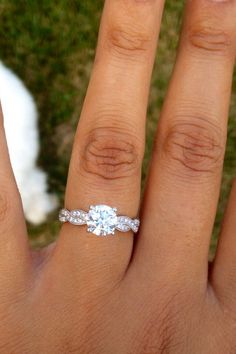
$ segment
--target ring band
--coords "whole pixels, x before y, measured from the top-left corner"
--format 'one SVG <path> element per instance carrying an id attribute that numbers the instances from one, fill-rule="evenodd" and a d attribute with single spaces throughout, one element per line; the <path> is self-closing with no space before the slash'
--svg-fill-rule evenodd
<path id="1" fill-rule="evenodd" d="M 114 235 L 116 230 L 123 232 L 127 232 L 131 230 L 135 233 L 137 233 L 139 229 L 140 223 L 140 219 L 133 219 L 127 216 L 117 215 L 117 209 L 106 205 L 97 205 L 95 206 L 91 205 L 88 212 L 79 209 L 70 211 L 66 209 L 60 210 L 59 215 L 59 221 L 64 223 L 68 222 L 74 225 L 78 226 L 83 225 L 87 225 L 87 231 L 94 234 L 98 236 L 103 236 Z"/>

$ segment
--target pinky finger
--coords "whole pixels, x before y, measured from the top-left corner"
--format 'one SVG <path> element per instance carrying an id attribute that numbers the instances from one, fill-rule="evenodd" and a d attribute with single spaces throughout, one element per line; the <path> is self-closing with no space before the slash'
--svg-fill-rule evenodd
<path id="1" fill-rule="evenodd" d="M 233 183 L 230 195 L 223 222 L 221 232 L 211 276 L 211 282 L 214 289 L 219 299 L 220 299 L 224 302 L 229 302 L 236 305 L 236 178 Z"/>
<path id="2" fill-rule="evenodd" d="M 30 255 L 27 237 L 26 227 L 21 200 L 16 184 L 10 161 L 4 128 L 3 117 L 1 106 L 0 107 L 0 287 L 6 286 L 4 279 L 8 282 L 13 276 L 17 283 L 21 279 L 20 274 L 28 269 L 27 264 L 29 264 Z"/>

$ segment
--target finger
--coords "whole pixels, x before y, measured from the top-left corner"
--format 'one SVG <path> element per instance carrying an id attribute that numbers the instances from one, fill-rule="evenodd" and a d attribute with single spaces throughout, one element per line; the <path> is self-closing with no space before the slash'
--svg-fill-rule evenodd
<path id="1" fill-rule="evenodd" d="M 175 276 L 178 271 L 184 276 L 201 277 L 205 287 L 208 268 L 208 249 L 214 222 L 219 193 L 227 130 L 227 122 L 235 54 L 236 32 L 236 1 L 191 0 L 187 2 L 187 7 L 177 60 L 160 121 L 154 149 L 151 169 L 145 197 L 142 217 L 143 221 L 142 236 L 136 250 L 137 263 L 150 262 L 159 269 L 164 267 Z"/>
<path id="2" fill-rule="evenodd" d="M 220 237 L 214 262 L 211 275 L 211 282 L 218 296 L 221 300 L 225 300 L 232 305 L 236 303 L 236 281 L 235 283 L 236 275 L 236 241 L 235 237 L 236 223 L 236 180 L 234 180 L 227 207 L 222 225 Z"/>
<path id="3" fill-rule="evenodd" d="M 10 162 L 4 130 L 2 110 L 0 106 L 0 188 L 0 274 L 1 288 L 3 280 L 5 279 L 7 283 L 12 276 L 16 277 L 15 285 L 21 279 L 18 274 L 27 272 L 27 267 L 29 260 L 29 250 L 27 238 L 27 233 L 21 201 L 14 177 Z"/>
<path id="4" fill-rule="evenodd" d="M 145 121 L 149 87 L 162 13 L 163 1 L 137 1 L 111 0 L 105 2 L 95 62 L 75 139 L 69 172 L 65 201 L 66 209 L 83 209 L 87 211 L 90 205 L 107 204 L 118 209 L 118 214 L 136 217 L 139 208 L 141 168 L 145 142 Z M 113 278 L 121 275 L 126 268 L 130 258 L 133 240 L 132 233 L 122 234 L 117 232 L 117 236 L 113 238 L 99 238 L 86 232 L 86 227 L 77 227 L 64 224 L 57 248 L 59 253 L 70 254 L 69 267 L 74 256 L 82 268 L 92 264 L 96 265 L 97 272 Z"/>

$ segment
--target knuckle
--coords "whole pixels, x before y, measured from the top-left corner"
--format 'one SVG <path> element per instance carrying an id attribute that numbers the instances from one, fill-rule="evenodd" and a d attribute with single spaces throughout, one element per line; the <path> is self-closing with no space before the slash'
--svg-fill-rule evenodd
<path id="1" fill-rule="evenodd" d="M 142 333 L 137 333 L 133 340 L 135 350 L 133 352 L 140 354 L 149 353 L 147 354 L 161 353 L 165 354 L 175 352 L 176 347 L 185 348 L 185 343 L 183 333 L 183 326 L 181 322 L 181 318 L 183 314 L 187 315 L 187 311 L 181 299 L 182 295 L 179 294 L 179 290 L 174 293 L 165 293 L 166 297 L 165 300 L 160 301 L 159 305 L 154 309 L 152 308 L 150 312 L 148 311 L 147 315 L 143 316 L 143 320 Z"/>
<path id="2" fill-rule="evenodd" d="M 139 60 L 144 57 L 150 45 L 151 40 L 151 36 L 148 31 L 140 26 L 138 28 L 132 27 L 129 23 L 124 25 L 111 25 L 107 32 L 108 32 L 107 38 L 107 42 L 109 50 L 119 57 L 119 56 L 123 58 L 126 57 L 131 60 L 134 59 Z"/>
<path id="3" fill-rule="evenodd" d="M 169 167 L 173 165 L 176 172 L 176 167 L 180 166 L 182 175 L 183 172 L 188 177 L 207 176 L 218 171 L 222 167 L 224 156 L 224 147 L 223 142 L 224 140 L 219 130 L 211 123 L 206 124 L 206 119 L 198 119 L 197 121 L 192 118 L 192 122 L 180 121 L 170 128 L 164 136 L 163 147 L 164 154 L 168 161 L 170 161 Z"/>
<path id="4" fill-rule="evenodd" d="M 175 352 L 175 349 L 179 347 L 186 348 L 186 342 L 182 334 L 185 330 L 185 329 L 181 320 L 183 313 L 185 314 L 185 318 L 188 318 L 190 312 L 192 304 L 188 302 L 186 295 L 183 294 L 183 289 L 179 289 L 177 290 L 172 290 L 171 294 L 167 294 L 165 301 L 163 303 L 162 308 L 159 314 L 159 318 L 158 331 L 160 338 L 162 339 L 160 343 L 159 348 L 160 353 L 166 353 Z"/>
<path id="5" fill-rule="evenodd" d="M 81 163 L 82 173 L 84 173 L 99 177 L 105 180 L 114 180 L 129 177 L 140 173 L 141 167 L 140 149 L 135 139 L 131 134 L 111 128 L 94 128 L 87 136 L 81 151 Z"/>
<path id="6" fill-rule="evenodd" d="M 195 49 L 202 50 L 203 52 L 216 54 L 221 55 L 229 54 L 232 48 L 232 44 L 233 42 L 230 33 L 221 29 L 215 28 L 213 25 L 212 27 L 201 23 L 198 24 L 191 28 L 190 28 L 188 37 L 190 45 Z"/>

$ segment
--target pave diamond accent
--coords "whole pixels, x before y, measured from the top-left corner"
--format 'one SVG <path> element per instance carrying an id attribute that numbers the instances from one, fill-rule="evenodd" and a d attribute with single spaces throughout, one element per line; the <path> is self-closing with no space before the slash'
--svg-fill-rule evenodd
<path id="1" fill-rule="evenodd" d="M 137 232 L 140 224 L 140 221 L 137 219 L 132 219 L 127 216 L 119 216 L 118 219 L 118 223 L 116 228 L 120 231 L 125 232 L 129 231 L 131 229 L 135 232 Z"/>
<path id="2" fill-rule="evenodd" d="M 86 212 L 85 212 L 81 210 L 75 210 L 71 211 L 71 212 L 66 209 L 62 209 L 59 214 L 59 220 L 62 222 L 69 222 L 74 225 L 83 225 L 87 224 L 88 217 Z"/>
<path id="3" fill-rule="evenodd" d="M 67 222 L 77 226 L 84 225 L 88 225 L 87 231 L 94 234 L 98 236 L 103 236 L 114 235 L 116 230 L 123 232 L 127 232 L 131 230 L 135 233 L 137 233 L 140 225 L 139 219 L 132 219 L 127 216 L 117 216 L 117 209 L 106 205 L 98 205 L 94 206 L 90 206 L 89 212 L 85 212 L 84 210 L 74 210 L 70 211 L 66 209 L 62 209 L 59 214 L 59 220 L 64 223 Z"/>

